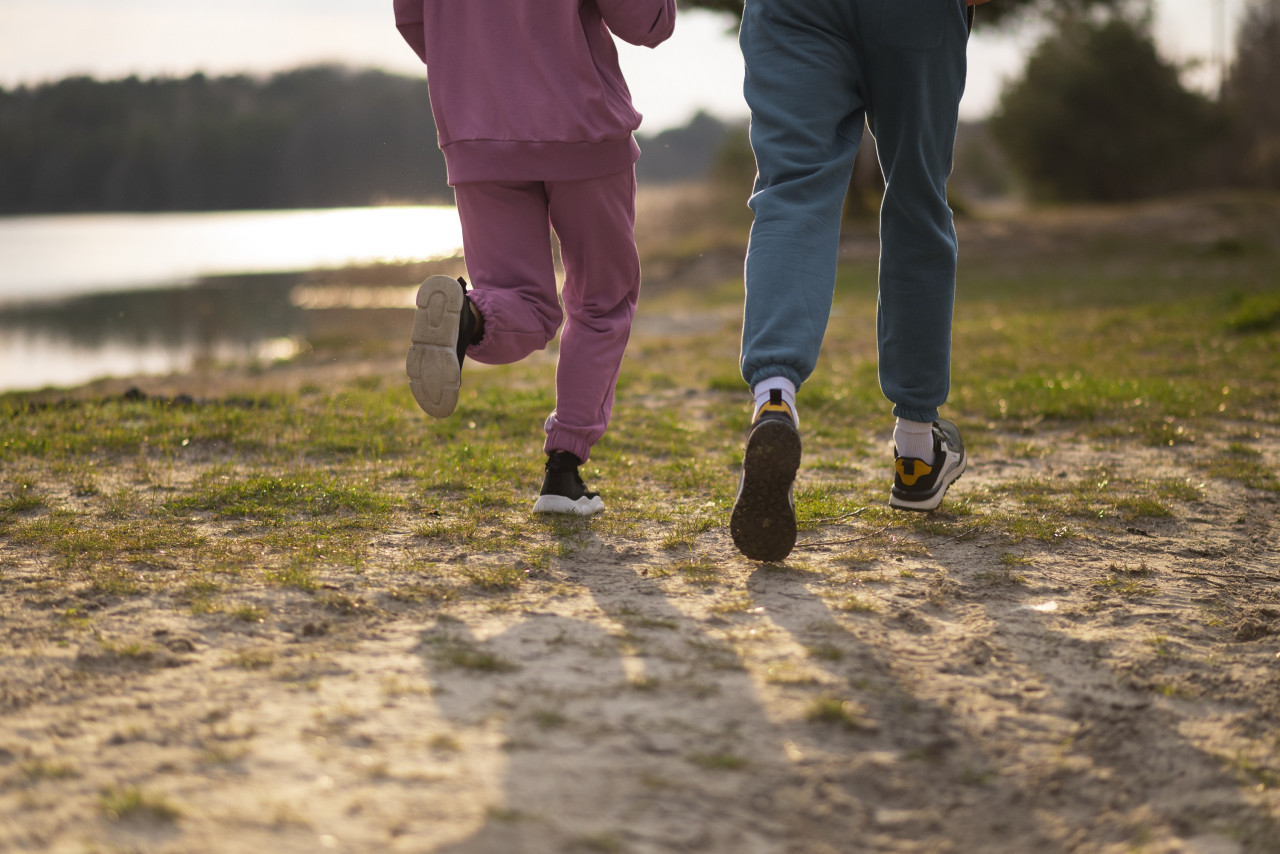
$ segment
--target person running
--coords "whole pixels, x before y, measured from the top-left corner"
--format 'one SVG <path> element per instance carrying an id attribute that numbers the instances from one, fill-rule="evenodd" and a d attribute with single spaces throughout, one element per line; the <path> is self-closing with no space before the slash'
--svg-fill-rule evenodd
<path id="1" fill-rule="evenodd" d="M 739 486 L 730 521 L 732 539 L 745 557 L 763 561 L 782 560 L 792 551 L 797 536 L 792 487 L 802 459 L 796 393 L 814 370 L 832 306 L 843 202 L 865 124 L 871 127 L 886 182 L 881 212 L 878 335 L 880 385 L 894 413 L 894 476 L 889 505 L 904 510 L 933 511 L 968 464 L 958 427 L 938 416 L 949 390 L 951 332 L 958 245 L 946 193 L 967 66 L 966 51 L 974 0 L 747 0 L 739 38 L 745 62 L 744 94 L 751 112 L 750 137 L 759 172 L 749 204 L 755 214 L 746 259 L 741 371 L 755 398 Z"/>
<path id="2" fill-rule="evenodd" d="M 443 419 L 456 408 L 465 356 L 485 364 L 512 364 L 547 346 L 563 323 L 555 381 L 556 405 L 546 420 L 544 482 L 533 512 L 593 514 L 605 508 L 599 494 L 586 488 L 578 470 L 608 428 L 617 380 L 639 294 L 640 268 L 634 236 L 637 146 L 632 135 L 641 122 L 624 79 L 611 33 L 632 44 L 655 47 L 673 34 L 676 0 L 393 0 L 397 29 L 426 65 L 431 106 L 462 226 L 464 258 L 472 284 L 445 276 L 431 276 L 419 287 L 407 369 L 414 400 L 430 416 Z M 551 247 L 551 231 L 558 238 L 565 277 L 561 308 Z"/>

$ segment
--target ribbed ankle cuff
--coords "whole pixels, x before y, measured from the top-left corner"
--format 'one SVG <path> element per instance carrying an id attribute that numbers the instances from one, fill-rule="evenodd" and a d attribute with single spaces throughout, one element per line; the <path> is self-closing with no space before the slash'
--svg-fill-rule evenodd
<path id="1" fill-rule="evenodd" d="M 591 446 L 581 438 L 568 432 L 554 429 L 548 433 L 544 446 L 544 451 L 549 454 L 557 450 L 568 451 L 586 462 L 589 458 Z"/>

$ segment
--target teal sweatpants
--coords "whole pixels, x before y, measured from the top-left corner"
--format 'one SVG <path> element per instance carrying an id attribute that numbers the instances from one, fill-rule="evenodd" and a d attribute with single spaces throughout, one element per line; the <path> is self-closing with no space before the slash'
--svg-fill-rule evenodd
<path id="1" fill-rule="evenodd" d="M 967 66 L 968 16 L 964 0 L 747 0 L 739 38 L 746 66 L 744 92 L 751 111 L 751 142 L 759 170 L 750 205 L 755 214 L 746 261 L 746 291 L 741 360 L 742 375 L 750 386 L 779 375 L 801 386 L 815 368 L 832 305 L 843 201 L 865 123 L 873 130 L 886 185 L 882 208 L 878 316 L 878 349 L 881 388 L 898 417 L 933 422 L 948 395 L 957 244 L 946 192 Z"/>

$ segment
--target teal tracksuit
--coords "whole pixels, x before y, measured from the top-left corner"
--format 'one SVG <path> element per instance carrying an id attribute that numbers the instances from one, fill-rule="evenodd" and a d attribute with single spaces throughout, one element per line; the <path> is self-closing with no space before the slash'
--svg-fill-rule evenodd
<path id="1" fill-rule="evenodd" d="M 746 64 L 744 91 L 751 113 L 751 140 L 759 172 L 750 205 L 755 215 L 746 262 L 746 298 L 741 371 L 750 386 L 779 375 L 800 386 L 814 370 L 832 304 L 842 206 L 865 121 L 874 133 L 886 185 L 881 215 L 878 340 L 881 388 L 899 418 L 933 422 L 948 394 L 957 243 L 945 187 L 952 168 L 959 102 L 964 88 L 969 20 L 964 0 L 747 0 L 739 39 Z"/>

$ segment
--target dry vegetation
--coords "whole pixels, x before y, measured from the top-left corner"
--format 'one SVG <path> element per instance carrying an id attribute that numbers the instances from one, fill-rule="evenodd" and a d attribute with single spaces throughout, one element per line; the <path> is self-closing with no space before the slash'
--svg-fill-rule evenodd
<path id="1" fill-rule="evenodd" d="M 888 415 L 874 382 L 874 236 L 850 233 L 823 365 L 802 394 L 806 457 L 798 491 L 802 541 L 785 565 L 755 565 L 735 555 L 726 528 L 747 411 L 735 369 L 742 232 L 709 221 L 687 195 L 655 201 L 649 217 L 680 236 L 643 232 L 649 286 L 620 388 L 615 426 L 588 466 L 610 509 L 593 520 L 531 518 L 553 353 L 507 369 L 468 369 L 458 414 L 436 425 L 416 412 L 399 373 L 406 309 L 365 310 L 315 319 L 328 334 L 291 362 L 0 398 L 0 849 L 45 852 L 313 851 L 506 852 L 1280 852 L 1280 553 L 1277 537 L 1280 451 L 1280 203 L 1221 197 L 1122 209 L 1033 212 L 965 222 L 952 415 L 968 432 L 973 465 L 940 512 L 921 518 L 886 509 Z M 309 284 L 404 285 L 425 269 L 315 274 Z"/>

